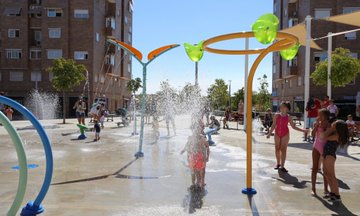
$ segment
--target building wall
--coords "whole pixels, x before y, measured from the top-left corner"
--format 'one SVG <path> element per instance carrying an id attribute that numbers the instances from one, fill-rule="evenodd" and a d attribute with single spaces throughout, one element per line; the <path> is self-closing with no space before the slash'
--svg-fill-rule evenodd
<path id="1" fill-rule="evenodd" d="M 273 92 L 274 104 L 283 100 L 289 101 L 294 104 L 299 106 L 299 110 L 302 110 L 304 93 L 305 48 L 301 46 L 297 58 L 297 65 L 295 68 L 293 75 L 289 72 L 290 68 L 287 61 L 280 61 L 281 57 L 277 54 L 274 54 L 273 61 L 274 61 L 273 74 Z M 333 0 L 319 0 L 315 1 L 305 0 L 274 0 L 274 11 L 283 23 L 283 28 L 288 28 L 289 19 L 294 18 L 298 18 L 299 23 L 304 22 L 306 16 L 310 15 L 314 17 L 316 8 L 331 8 L 331 16 L 338 14 L 343 14 L 343 7 L 360 7 L 360 0 L 339 1 Z M 339 32 L 356 28 L 357 27 L 318 20 L 312 20 L 312 38 L 316 38 L 324 36 L 328 34 L 328 32 Z M 347 99 L 354 100 L 357 93 L 360 89 L 360 77 L 356 77 L 355 83 L 342 88 L 332 88 L 332 97 L 338 101 Z M 349 49 L 360 57 L 360 35 L 357 31 L 357 40 L 346 40 L 344 36 L 338 36 L 333 38 L 333 48 L 342 47 Z M 316 64 L 315 59 L 315 54 L 319 52 L 327 52 L 327 39 L 326 39 L 316 41 L 323 50 L 321 51 L 311 49 L 311 67 L 310 71 L 313 72 Z M 310 94 L 316 97 L 323 98 L 326 94 L 326 87 L 315 86 L 310 80 Z M 283 13 L 280 12 L 281 1 L 283 4 Z"/>
<path id="2" fill-rule="evenodd" d="M 47 58 L 47 51 L 50 49 L 62 49 L 63 57 L 74 59 L 74 51 L 84 51 L 88 52 L 88 58 L 83 60 L 75 60 L 79 63 L 84 64 L 88 72 L 88 80 L 89 86 L 84 89 L 85 81 L 79 86 L 72 91 L 67 93 L 67 101 L 72 103 L 78 96 L 83 95 L 90 98 L 89 103 L 97 97 L 105 95 L 108 99 L 108 105 L 110 110 L 114 110 L 125 105 L 122 99 L 130 96 L 125 87 L 126 82 L 122 81 L 117 77 L 105 75 L 108 73 L 120 76 L 131 77 L 131 71 L 128 73 L 128 67 L 129 61 L 122 61 L 121 52 L 113 47 L 109 47 L 109 45 L 106 41 L 107 37 L 125 38 L 119 33 L 124 32 L 128 33 L 128 25 L 132 25 L 132 14 L 126 8 L 132 1 L 128 0 L 124 1 L 94 0 L 90 4 L 88 0 L 65 0 L 61 1 L 49 0 L 42 0 L 40 4 L 34 4 L 35 0 L 23 0 L 17 1 L 3 0 L 0 6 L 0 72 L 1 76 L 0 85 L 0 91 L 5 91 L 8 96 L 15 98 L 25 98 L 28 93 L 36 87 L 41 90 L 55 92 L 51 84 L 51 75 L 45 70 L 53 64 L 53 60 Z M 5 51 L 10 48 L 23 50 L 21 59 L 7 59 Z M 47 8 L 60 8 L 63 12 L 62 16 L 58 17 L 47 17 Z M 20 71 L 24 73 L 23 81 L 10 81 L 10 71 Z M 74 16 L 74 10 L 85 9 L 89 11 L 89 17 L 84 19 L 79 19 Z M 61 28 L 61 38 L 49 38 L 49 28 Z M 8 16 L 4 13 L 11 7 L 21 8 L 21 12 L 20 16 Z M 35 48 L 41 50 L 41 58 L 35 60 L 29 58 L 30 54 L 29 51 Z M 8 38 L 8 28 L 20 29 L 20 34 L 18 38 Z M 41 81 L 37 82 L 31 81 L 31 71 L 41 71 Z M 121 53 L 115 57 L 114 65 L 107 64 L 106 54 Z M 106 17 L 114 17 L 116 25 L 111 28 L 106 28 Z M 41 42 L 35 42 L 34 35 L 34 31 L 41 31 Z M 33 14 L 34 8 L 41 12 L 41 17 L 34 18 L 29 15 Z M 121 24 L 124 12 L 130 22 Z M 72 115 L 73 111 L 70 103 L 67 109 L 68 114 Z M 122 62 L 121 66 L 116 67 L 118 62 Z"/>

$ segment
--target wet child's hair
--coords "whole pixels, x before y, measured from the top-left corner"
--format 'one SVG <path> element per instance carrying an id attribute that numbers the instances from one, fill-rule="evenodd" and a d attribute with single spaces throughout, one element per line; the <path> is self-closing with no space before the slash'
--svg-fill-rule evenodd
<path id="1" fill-rule="evenodd" d="M 338 143 L 341 148 L 345 148 L 348 144 L 349 136 L 349 132 L 347 124 L 342 120 L 337 120 L 335 124 L 336 124 L 335 126 L 336 132 L 338 136 Z"/>
<path id="2" fill-rule="evenodd" d="M 330 119 L 330 111 L 326 109 L 321 109 L 318 111 L 320 115 L 321 113 L 325 118 L 328 122 Z"/>
<path id="3" fill-rule="evenodd" d="M 289 112 L 291 108 L 291 106 L 289 102 L 282 102 L 280 106 L 283 106 L 287 108 L 288 110 Z"/>

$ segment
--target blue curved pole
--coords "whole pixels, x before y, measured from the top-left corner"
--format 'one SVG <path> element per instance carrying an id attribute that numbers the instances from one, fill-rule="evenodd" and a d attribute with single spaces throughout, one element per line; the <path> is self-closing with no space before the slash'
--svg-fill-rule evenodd
<path id="1" fill-rule="evenodd" d="M 18 111 L 26 118 L 30 121 L 38 133 L 42 142 L 45 153 L 46 161 L 46 168 L 44 181 L 40 191 L 38 195 L 35 200 L 28 202 L 26 206 L 22 209 L 21 216 L 35 216 L 43 212 L 44 210 L 41 204 L 45 197 L 48 190 L 50 186 L 53 173 L 53 158 L 51 146 L 50 141 L 44 129 L 40 123 L 30 111 L 22 105 L 15 101 L 9 98 L 0 95 L 0 103 L 2 103 L 12 107 Z"/>

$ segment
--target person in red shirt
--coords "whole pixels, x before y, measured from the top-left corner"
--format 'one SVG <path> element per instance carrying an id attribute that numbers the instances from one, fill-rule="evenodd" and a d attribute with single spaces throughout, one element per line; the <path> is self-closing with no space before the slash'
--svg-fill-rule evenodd
<path id="1" fill-rule="evenodd" d="M 308 120 L 307 121 L 305 124 L 306 125 L 306 129 L 313 129 L 314 123 L 315 123 L 318 116 L 318 110 L 321 109 L 321 104 L 319 100 L 314 98 L 315 97 L 311 97 L 307 103 L 306 108 Z M 308 139 L 308 133 L 305 133 L 304 137 L 304 141 L 307 141 Z"/>
<path id="2" fill-rule="evenodd" d="M 323 101 L 322 102 L 321 107 L 325 109 L 327 109 L 327 108 L 330 104 L 330 100 L 329 96 L 325 96 Z"/>

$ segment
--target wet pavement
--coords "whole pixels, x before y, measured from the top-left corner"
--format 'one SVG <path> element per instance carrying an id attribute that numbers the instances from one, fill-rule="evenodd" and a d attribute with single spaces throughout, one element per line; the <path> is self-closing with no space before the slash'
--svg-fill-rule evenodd
<path id="1" fill-rule="evenodd" d="M 291 130 L 291 139 L 288 150 L 287 174 L 279 173 L 273 169 L 275 163 L 273 139 L 266 139 L 262 133 L 255 133 L 253 172 L 254 179 L 253 184 L 258 193 L 251 198 L 240 193 L 245 186 L 246 153 L 245 133 L 241 130 L 220 130 L 220 134 L 212 137 L 217 145 L 211 148 L 210 160 L 207 165 L 206 184 L 206 193 L 204 197 L 196 192 L 190 190 L 190 173 L 186 165 L 186 155 L 179 155 L 190 133 L 190 120 L 187 116 L 177 117 L 177 135 L 168 137 L 166 132 L 164 121 L 160 123 L 160 140 L 156 142 L 150 125 L 146 125 L 145 143 L 143 150 L 145 157 L 137 159 L 133 157 L 138 147 L 138 136 L 131 136 L 132 127 L 118 128 L 114 122 L 107 122 L 101 134 L 101 140 L 97 142 L 92 141 L 94 134 L 88 131 L 86 140 L 76 140 L 78 133 L 74 120 L 69 120 L 67 125 L 57 124 L 60 120 L 48 121 L 44 123 L 52 141 L 54 160 L 54 174 L 52 184 L 43 203 L 45 210 L 44 215 L 88 215 L 92 216 L 139 215 L 187 215 L 192 202 L 199 202 L 199 207 L 193 215 L 350 215 L 360 215 L 359 197 L 360 185 L 360 145 L 351 145 L 346 153 L 341 153 L 336 164 L 336 170 L 343 202 L 334 204 L 310 195 L 311 144 L 302 142 L 302 134 Z M 16 152 L 4 128 L 0 126 L 0 215 L 5 215 L 15 196 L 18 180 L 18 171 L 11 168 L 17 165 Z M 28 186 L 23 206 L 26 202 L 35 198 L 39 191 L 44 177 L 44 154 L 38 136 L 27 121 L 14 122 L 24 140 L 29 164 L 39 165 L 29 170 Z M 322 177 L 319 173 L 317 186 L 319 195 L 322 191 Z"/>

